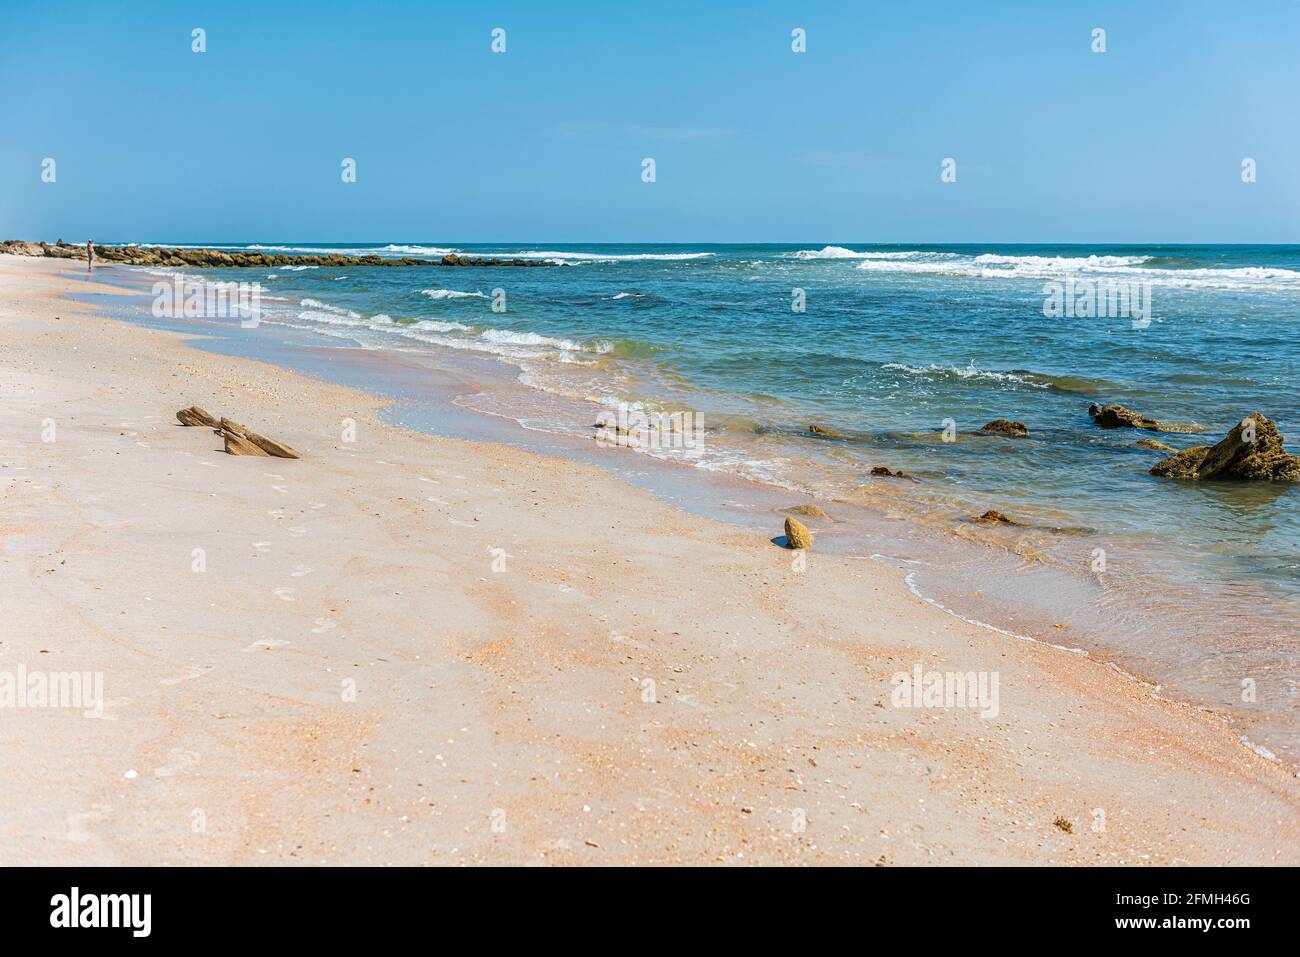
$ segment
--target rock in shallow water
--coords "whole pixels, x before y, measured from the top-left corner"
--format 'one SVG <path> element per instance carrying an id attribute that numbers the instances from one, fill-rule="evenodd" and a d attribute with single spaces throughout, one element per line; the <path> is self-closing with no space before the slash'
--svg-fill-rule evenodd
<path id="1" fill-rule="evenodd" d="M 827 513 L 819 506 L 815 504 L 802 504 L 797 506 L 792 507 L 788 511 L 792 513 L 811 516 L 826 517 Z"/>
<path id="2" fill-rule="evenodd" d="M 1300 481 L 1300 457 L 1286 452 L 1283 437 L 1273 421 L 1256 412 L 1245 418 L 1233 428 L 1225 438 L 1213 446 L 1198 446 L 1178 452 L 1158 463 L 1150 470 L 1150 474 L 1160 477 L 1198 479 L 1217 479 L 1243 481 Z"/>
<path id="3" fill-rule="evenodd" d="M 811 434 L 821 438 L 836 439 L 844 439 L 845 437 L 840 433 L 827 427 L 814 423 L 808 426 L 808 430 Z"/>
<path id="4" fill-rule="evenodd" d="M 1157 440 L 1144 438 L 1136 442 L 1136 447 L 1149 450 L 1173 453 L 1178 450 L 1164 443 Z"/>
<path id="5" fill-rule="evenodd" d="M 1136 428 L 1155 428 L 1155 420 L 1147 419 L 1133 410 L 1116 403 L 1111 403 L 1106 405 L 1094 404 L 1089 407 L 1088 413 L 1096 425 L 1105 428 L 1131 427 Z"/>
<path id="6" fill-rule="evenodd" d="M 1192 424 L 1158 421 L 1144 416 L 1115 402 L 1102 405 L 1094 404 L 1089 407 L 1088 413 L 1096 425 L 1103 428 L 1114 428 L 1127 427 L 1153 431 L 1184 434 L 1194 434 L 1203 431 L 1200 427 Z"/>
<path id="7" fill-rule="evenodd" d="M 970 519 L 971 522 L 982 524 L 990 524 L 1019 525 L 1020 523 L 1013 520 L 1001 513 L 994 510 L 988 510 L 979 516 Z"/>
<path id="8" fill-rule="evenodd" d="M 978 430 L 976 434 L 995 434 L 1013 437 L 1028 437 L 1029 431 L 1024 422 L 1002 419 L 995 419 Z"/>

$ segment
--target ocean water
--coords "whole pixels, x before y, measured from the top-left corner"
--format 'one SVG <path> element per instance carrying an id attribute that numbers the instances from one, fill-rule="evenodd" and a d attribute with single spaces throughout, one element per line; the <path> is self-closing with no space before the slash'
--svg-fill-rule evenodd
<path id="1" fill-rule="evenodd" d="M 1269 415 L 1300 453 L 1300 246 L 712 245 L 555 245 L 420 243 L 349 245 L 268 243 L 217 246 L 277 252 L 439 256 L 448 252 L 552 260 L 556 268 L 316 267 L 199 271 L 205 279 L 262 284 L 262 325 L 238 333 L 254 344 L 283 333 L 433 362 L 471 355 L 498 364 L 511 389 L 481 383 L 453 398 L 458 408 L 504 417 L 530 429 L 589 440 L 596 417 L 620 408 L 694 413 L 704 428 L 701 445 L 641 451 L 680 466 L 788 492 L 791 502 L 815 498 L 847 518 L 834 531 L 841 551 L 877 554 L 881 519 L 929 529 L 937 541 L 966 541 L 981 557 L 954 573 L 939 547 L 912 546 L 917 564 L 930 564 L 928 591 L 955 608 L 963 595 L 984 595 L 975 617 L 1005 626 L 1030 587 L 1039 628 L 1055 617 L 1070 625 L 1068 640 L 1201 701 L 1252 715 L 1271 752 L 1300 758 L 1300 486 L 1176 482 L 1147 474 L 1161 454 L 1135 446 L 1144 437 L 1180 448 L 1217 441 L 1248 412 Z M 1199 434 L 1099 429 L 1086 414 L 1092 402 L 1117 402 Z M 995 417 L 1024 421 L 1031 435 L 1017 439 L 973 434 Z M 991 507 L 1021 524 L 997 529 L 968 522 Z M 1133 297 L 1119 316 L 1104 294 L 1119 285 Z M 883 465 L 911 479 L 872 477 L 871 468 Z M 1092 289 L 1101 292 L 1100 315 L 1088 314 Z M 838 433 L 835 439 L 810 434 L 812 422 Z M 1243 680 L 1254 681 L 1256 700 L 1242 700 Z"/>

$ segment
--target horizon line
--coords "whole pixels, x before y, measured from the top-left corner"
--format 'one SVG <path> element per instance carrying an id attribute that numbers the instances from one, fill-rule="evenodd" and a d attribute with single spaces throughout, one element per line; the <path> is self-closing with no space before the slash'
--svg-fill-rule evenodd
<path id="1" fill-rule="evenodd" d="M 1172 241 L 1167 240 L 1145 241 L 976 240 L 952 241 L 910 240 L 717 240 L 701 241 L 679 240 L 523 240 L 519 239 L 463 240 L 340 240 L 324 239 L 290 240 L 257 238 L 244 240 L 223 239 L 198 241 L 190 240 L 100 240 L 89 238 L 64 245 L 83 245 L 88 241 L 101 245 L 123 246 L 134 245 L 173 246 L 260 245 L 301 246 L 305 244 L 367 246 L 390 245 L 418 245 L 437 246 L 470 245 L 570 246 L 581 245 L 620 246 L 828 246 L 1073 246 L 1145 247 L 1160 246 L 1300 246 L 1300 240 L 1289 242 L 1268 241 L 1252 242 Z M 16 239 L 7 240 L 55 245 L 64 240 Z"/>

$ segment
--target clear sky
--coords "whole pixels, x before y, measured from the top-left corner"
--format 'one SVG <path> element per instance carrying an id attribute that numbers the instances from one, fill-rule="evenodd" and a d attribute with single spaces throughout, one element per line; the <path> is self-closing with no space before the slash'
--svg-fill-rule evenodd
<path id="1" fill-rule="evenodd" d="M 1300 242 L 1300 2 L 1198 0 L 746 3 L 478 2 L 86 2 L 9 3 L 0 15 L 0 238 L 124 241 L 979 242 Z M 791 52 L 791 30 L 806 29 L 807 53 Z M 1242 183 L 1242 159 L 1256 160 L 1258 182 Z M 956 159 L 957 182 L 940 182 L 941 162 Z M 356 159 L 357 182 L 341 182 L 343 158 Z M 506 30 L 506 53 L 491 52 L 491 30 Z M 206 29 L 207 53 L 190 50 L 195 27 Z M 1106 29 L 1106 53 L 1091 52 L 1095 27 Z M 641 182 L 645 157 L 656 160 L 656 183 Z M 55 182 L 41 182 L 44 159 L 55 159 Z"/>

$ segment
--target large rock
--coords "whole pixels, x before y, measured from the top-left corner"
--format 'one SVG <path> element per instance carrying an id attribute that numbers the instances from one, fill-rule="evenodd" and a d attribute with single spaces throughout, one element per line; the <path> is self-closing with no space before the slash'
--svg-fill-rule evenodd
<path id="1" fill-rule="evenodd" d="M 787 546 L 792 549 L 811 549 L 813 541 L 810 530 L 797 520 L 791 517 L 786 517 L 784 525 L 784 529 L 787 541 Z"/>
<path id="2" fill-rule="evenodd" d="M 977 434 L 995 434 L 1013 437 L 1026 437 L 1029 433 L 1027 427 L 1023 422 L 1001 419 L 995 419 L 978 430 Z"/>
<path id="3" fill-rule="evenodd" d="M 1283 438 L 1273 421 L 1256 412 L 1246 417 L 1233 428 L 1225 438 L 1213 446 L 1198 446 L 1178 452 L 1156 464 L 1150 471 L 1153 476 L 1174 478 L 1239 480 L 1244 481 L 1300 481 L 1300 457 L 1286 452 Z"/>

